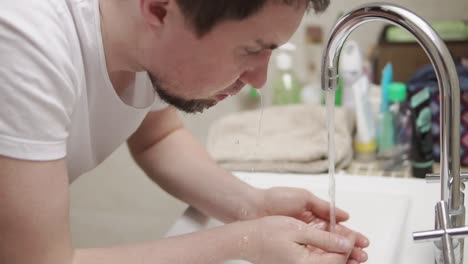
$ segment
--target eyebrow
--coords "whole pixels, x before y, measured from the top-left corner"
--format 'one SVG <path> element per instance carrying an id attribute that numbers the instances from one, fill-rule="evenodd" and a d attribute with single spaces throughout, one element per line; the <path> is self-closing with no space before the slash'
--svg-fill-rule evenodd
<path id="1" fill-rule="evenodd" d="M 257 38 L 256 43 L 264 49 L 274 50 L 278 48 L 278 45 L 273 43 L 266 43 L 262 40 Z"/>

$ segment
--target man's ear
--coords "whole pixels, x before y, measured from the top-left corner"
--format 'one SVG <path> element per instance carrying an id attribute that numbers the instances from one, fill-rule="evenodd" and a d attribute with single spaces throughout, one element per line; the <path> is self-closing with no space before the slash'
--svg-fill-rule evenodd
<path id="1" fill-rule="evenodd" d="M 145 21 L 152 27 L 159 27 L 163 25 L 164 25 L 167 16 L 169 0 L 140 0 L 140 9 Z"/>

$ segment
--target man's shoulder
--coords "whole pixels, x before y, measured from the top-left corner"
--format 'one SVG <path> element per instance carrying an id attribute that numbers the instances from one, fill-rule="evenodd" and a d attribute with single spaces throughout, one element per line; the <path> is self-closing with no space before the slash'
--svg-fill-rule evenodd
<path id="1" fill-rule="evenodd" d="M 52 19 L 56 17 L 59 13 L 64 11 L 66 9 L 67 5 L 65 0 L 17 0 L 13 1 L 4 1 L 2 4 L 2 8 L 0 8 L 0 18 L 8 18 L 15 17 L 19 19 L 23 19 L 48 18 Z M 41 23 L 36 26 L 40 27 Z"/>
<path id="2" fill-rule="evenodd" d="M 72 19 L 66 3 L 64 0 L 16 0 L 14 1 L 3 1 L 2 6 L 0 9 L 0 27 L 5 34 L 21 34 L 25 38 L 53 38 L 59 35 L 65 35 L 69 32 Z"/>
<path id="3" fill-rule="evenodd" d="M 70 87 L 67 92 L 71 94 L 77 94 L 75 85 L 78 77 L 76 65 L 78 61 L 75 55 L 79 53 L 79 49 L 73 39 L 75 33 L 72 18 L 67 17 L 69 12 L 65 0 L 17 0 L 13 1 L 3 1 L 0 11 L 0 52 L 4 63 L 0 64 L 0 82 L 10 84 L 12 91 L 18 90 L 22 86 L 26 87 L 26 83 L 16 81 L 20 79 L 35 79 L 36 89 L 60 89 L 65 92 L 64 87 Z M 3 86 L 2 91 L 8 90 L 8 86 Z"/>
<path id="4" fill-rule="evenodd" d="M 14 1 L 4 1 L 0 10 L 0 50 L 16 49 L 24 54 L 30 53 L 33 49 L 45 56 L 51 59 L 69 51 L 69 45 L 71 38 L 76 32 L 73 24 L 73 20 L 65 0 L 16 0 Z"/>

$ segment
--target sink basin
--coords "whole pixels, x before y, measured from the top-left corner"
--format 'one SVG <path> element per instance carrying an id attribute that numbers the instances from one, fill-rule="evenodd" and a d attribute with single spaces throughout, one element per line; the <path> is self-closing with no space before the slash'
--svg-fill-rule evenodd
<path id="1" fill-rule="evenodd" d="M 339 173 L 336 177 L 336 202 L 337 206 L 349 212 L 352 218 L 345 225 L 365 234 L 371 240 L 371 245 L 367 250 L 369 257 L 368 263 L 373 264 L 425 264 L 433 262 L 433 243 L 415 243 L 412 239 L 412 232 L 434 229 L 434 206 L 439 197 L 439 184 L 427 184 L 424 180 L 348 175 Z M 284 186 L 305 188 L 321 198 L 328 200 L 328 175 L 310 175 L 237 172 L 235 175 L 245 182 L 260 188 L 267 188 L 275 186 Z M 176 222 L 165 236 L 172 236 L 196 231 L 220 225 L 219 221 L 206 217 L 193 208 L 189 208 Z M 233 264 L 248 263 L 240 260 L 232 260 L 225 263 Z M 468 250 L 466 250 L 465 256 L 468 256 Z"/>

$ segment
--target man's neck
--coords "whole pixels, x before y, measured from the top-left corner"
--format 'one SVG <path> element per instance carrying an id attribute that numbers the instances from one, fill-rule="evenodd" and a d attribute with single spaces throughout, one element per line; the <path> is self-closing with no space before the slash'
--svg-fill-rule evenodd
<path id="1" fill-rule="evenodd" d="M 138 4 L 138 1 L 126 1 L 104 0 L 99 0 L 99 5 L 100 13 L 102 38 L 107 68 L 109 77 L 117 94 L 121 95 L 124 91 L 135 78 L 135 72 L 141 71 L 136 62 L 136 43 L 137 32 L 135 29 L 135 21 L 132 21 L 132 18 L 139 17 L 133 14 L 131 4 Z"/>
<path id="2" fill-rule="evenodd" d="M 138 1 L 126 1 L 104 0 L 99 0 L 102 37 L 106 60 L 107 68 L 110 74 L 114 72 L 128 71 L 132 72 L 139 71 L 137 62 L 136 61 L 136 49 L 137 37 L 136 22 L 132 20 L 139 16 L 134 14 L 135 7 L 138 11 Z"/>

